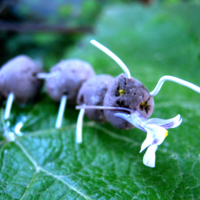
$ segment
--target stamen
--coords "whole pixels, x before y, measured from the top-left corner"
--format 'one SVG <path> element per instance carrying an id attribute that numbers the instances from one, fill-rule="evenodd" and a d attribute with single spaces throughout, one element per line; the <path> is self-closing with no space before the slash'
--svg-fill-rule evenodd
<path id="1" fill-rule="evenodd" d="M 168 135 L 168 131 L 166 129 L 165 136 L 166 138 Z"/>
<path id="2" fill-rule="evenodd" d="M 10 113 L 11 109 L 14 99 L 15 98 L 13 93 L 11 93 L 13 92 L 9 93 L 6 104 L 4 115 L 4 119 L 6 120 L 10 117 Z"/>
<path id="3" fill-rule="evenodd" d="M 176 77 L 170 76 L 163 76 L 158 82 L 154 90 L 151 92 L 150 93 L 151 96 L 155 96 L 160 90 L 162 86 L 165 81 L 170 81 L 175 82 L 179 84 L 189 88 L 199 93 L 200 93 L 200 87 L 196 86 L 196 85 L 181 79 Z"/>
<path id="4" fill-rule="evenodd" d="M 75 107 L 77 108 L 75 109 L 89 109 L 104 110 L 117 110 L 124 111 L 132 113 L 133 111 L 131 109 L 119 107 L 115 107 L 103 106 L 96 106 L 84 105 L 80 105 Z"/>
<path id="5" fill-rule="evenodd" d="M 61 99 L 59 109 L 57 118 L 55 126 L 55 128 L 60 128 L 62 126 L 62 122 L 65 109 L 67 100 L 67 95 L 63 95 Z"/>
<path id="6" fill-rule="evenodd" d="M 76 130 L 76 143 L 80 143 L 78 144 L 82 143 L 82 129 L 83 119 L 85 111 L 86 110 L 82 108 L 79 113 L 77 121 Z"/>
<path id="7" fill-rule="evenodd" d="M 131 77 L 130 72 L 126 65 L 122 62 L 122 60 L 111 51 L 107 48 L 95 40 L 92 40 L 89 42 L 98 48 L 110 57 L 119 65 L 126 75 L 127 79 L 130 79 Z"/>
<path id="8" fill-rule="evenodd" d="M 41 73 L 39 73 L 35 76 L 39 79 L 46 79 L 50 78 L 51 74 L 49 73 L 39 72 Z"/>

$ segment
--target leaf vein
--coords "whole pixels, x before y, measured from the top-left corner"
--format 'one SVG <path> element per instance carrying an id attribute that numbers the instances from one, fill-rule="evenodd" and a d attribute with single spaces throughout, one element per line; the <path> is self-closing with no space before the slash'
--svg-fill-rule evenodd
<path id="1" fill-rule="evenodd" d="M 140 143 L 136 142 L 137 141 L 132 140 L 129 138 L 122 136 L 116 134 L 100 126 L 95 124 L 94 127 L 100 130 L 101 130 L 108 135 L 116 139 L 122 140 L 128 142 L 128 143 L 132 143 L 136 145 L 140 146 Z"/>
<path id="2" fill-rule="evenodd" d="M 18 141 L 16 141 L 16 143 L 20 148 L 22 151 L 32 163 L 36 169 L 36 173 L 40 171 L 42 171 L 46 173 L 48 175 L 58 180 L 68 187 L 70 189 L 77 193 L 86 199 L 91 199 L 91 198 L 87 196 L 77 189 L 68 183 L 58 176 L 53 174 L 54 173 L 49 172 L 43 168 L 38 165 L 37 163 L 31 156 L 27 151 L 23 145 Z"/>
<path id="3" fill-rule="evenodd" d="M 35 179 L 36 176 L 38 172 L 36 172 L 32 178 L 25 191 L 24 192 L 23 196 L 19 199 L 22 200 L 23 200 L 27 193 L 29 188 Z"/>

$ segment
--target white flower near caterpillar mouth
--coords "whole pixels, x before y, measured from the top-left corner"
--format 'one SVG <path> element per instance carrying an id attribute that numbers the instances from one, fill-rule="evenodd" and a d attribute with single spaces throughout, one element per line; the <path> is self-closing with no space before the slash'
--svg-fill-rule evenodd
<path id="1" fill-rule="evenodd" d="M 163 142 L 166 136 L 167 138 L 168 133 L 167 129 L 174 128 L 178 127 L 181 124 L 182 120 L 181 116 L 179 115 L 173 118 L 165 120 L 156 118 L 148 119 L 141 115 L 139 112 L 136 111 L 130 114 L 120 113 L 115 113 L 114 115 L 123 119 L 134 125 L 136 127 L 142 130 L 147 133 L 146 139 L 144 141 L 141 146 L 141 148 L 140 153 L 148 147 L 148 148 L 143 158 L 143 164 L 149 167 L 155 167 L 155 166 L 156 155 L 155 154 L 159 145 L 163 143 Z"/>

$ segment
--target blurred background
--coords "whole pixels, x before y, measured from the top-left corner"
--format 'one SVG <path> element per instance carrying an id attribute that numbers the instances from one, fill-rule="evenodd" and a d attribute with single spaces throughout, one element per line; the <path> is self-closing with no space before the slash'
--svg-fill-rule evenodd
<path id="1" fill-rule="evenodd" d="M 66 52 L 69 47 L 76 43 L 86 34 L 95 32 L 94 27 L 97 19 L 104 7 L 115 4 L 127 4 L 134 3 L 143 5 L 141 6 L 149 7 L 153 4 L 173 4 L 190 1 L 178 0 L 164 0 L 160 1 L 150 0 L 118 0 L 114 1 L 108 0 L 60 0 L 56 1 L 50 0 L 0 0 L 0 45 L 1 47 L 0 66 L 8 60 L 19 54 L 25 54 L 41 62 L 45 60 L 44 65 L 44 69 L 48 70 L 51 66 L 59 61 L 63 57 L 63 53 Z M 193 2 L 197 2 L 197 0 L 192 0 Z"/>

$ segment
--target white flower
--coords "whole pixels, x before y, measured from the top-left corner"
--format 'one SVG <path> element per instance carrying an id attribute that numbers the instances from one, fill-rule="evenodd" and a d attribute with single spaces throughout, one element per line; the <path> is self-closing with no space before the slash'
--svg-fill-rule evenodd
<path id="1" fill-rule="evenodd" d="M 154 168 L 155 166 L 156 155 L 155 154 L 158 147 L 158 145 L 162 144 L 162 143 L 167 135 L 168 135 L 168 131 L 166 129 L 174 128 L 179 126 L 181 124 L 182 120 L 181 116 L 179 115 L 173 118 L 165 120 L 156 118 L 148 119 L 143 116 L 137 111 L 134 112 L 130 114 L 120 113 L 116 113 L 115 116 L 123 119 L 127 121 L 136 127 L 142 130 L 147 133 L 146 139 L 144 141 L 141 146 L 140 154 L 144 149 L 148 148 L 143 158 L 143 162 L 146 166 Z"/>

